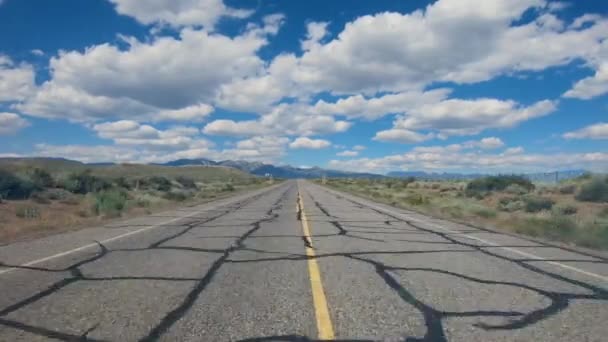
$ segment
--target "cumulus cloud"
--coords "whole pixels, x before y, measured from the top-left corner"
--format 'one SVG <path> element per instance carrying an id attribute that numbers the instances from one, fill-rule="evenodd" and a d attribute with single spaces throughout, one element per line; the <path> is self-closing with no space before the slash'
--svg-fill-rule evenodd
<path id="1" fill-rule="evenodd" d="M 307 24 L 307 32 L 306 39 L 301 42 L 301 46 L 302 50 L 306 51 L 311 49 L 316 46 L 318 46 L 320 41 L 328 34 L 327 30 L 328 22 L 311 22 Z"/>
<path id="2" fill-rule="evenodd" d="M 117 12 L 121 14 L 133 17 L 140 22 L 144 24 L 165 24 L 173 26 L 200 25 L 207 27 L 213 27 L 221 17 L 246 18 L 252 14 L 252 10 L 237 9 L 226 6 L 222 0 L 157 0 L 153 1 L 127 0 L 109 0 L 116 5 Z"/>
<path id="3" fill-rule="evenodd" d="M 608 153 L 601 152 L 589 153 L 563 153 L 541 154 L 527 154 L 522 151 L 515 153 L 491 153 L 479 151 L 464 150 L 447 146 L 438 146 L 427 148 L 414 149 L 403 154 L 388 155 L 380 158 L 364 158 L 345 160 L 331 160 L 329 166 L 336 169 L 368 171 L 381 173 L 398 170 L 452 171 L 459 172 L 465 171 L 480 172 L 528 172 L 545 171 L 549 169 L 580 168 L 595 170 L 604 170 L 608 165 Z"/>
<path id="4" fill-rule="evenodd" d="M 563 137 L 567 139 L 608 139 L 608 123 L 598 123 L 583 128 L 575 131 L 569 132 L 564 134 Z"/>
<path id="5" fill-rule="evenodd" d="M 322 149 L 331 146 L 331 144 L 329 141 L 322 139 L 311 139 L 307 137 L 299 137 L 289 144 L 289 147 L 293 149 Z"/>
<path id="6" fill-rule="evenodd" d="M 306 136 L 322 134 L 328 134 L 346 131 L 351 127 L 352 123 L 342 120 L 336 120 L 333 116 L 325 115 L 310 115 L 309 106 L 298 104 L 282 104 L 276 106 L 269 112 L 262 114 L 260 118 L 256 120 L 248 120 L 238 121 L 222 119 L 213 121 L 209 123 L 204 127 L 203 132 L 212 135 L 240 136 L 271 135 L 299 135 Z"/>
<path id="7" fill-rule="evenodd" d="M 0 135 L 11 135 L 28 126 L 29 126 L 29 122 L 18 115 L 14 113 L 0 112 Z"/>
<path id="8" fill-rule="evenodd" d="M 583 99 L 587 100 L 608 93 L 608 62 L 605 62 L 599 65 L 594 75 L 580 80 L 574 84 L 573 88 L 567 91 L 563 97 Z"/>
<path id="9" fill-rule="evenodd" d="M 398 132 L 424 129 L 437 130 L 442 136 L 457 135 L 470 135 L 479 133 L 485 129 L 494 128 L 507 128 L 515 126 L 521 122 L 546 115 L 556 110 L 557 102 L 546 100 L 537 102 L 529 106 L 523 106 L 512 100 L 483 99 L 471 100 L 450 99 L 434 103 L 425 104 L 419 107 L 414 108 L 405 114 L 398 116 L 394 123 L 394 131 Z M 413 141 L 420 140 L 422 136 L 413 135 Z"/>
<path id="10" fill-rule="evenodd" d="M 346 157 L 354 157 L 359 155 L 359 151 L 347 150 L 345 151 L 339 152 L 336 154 L 337 156 Z"/>
<path id="11" fill-rule="evenodd" d="M 7 56 L 0 54 L 0 102 L 19 101 L 24 99 L 32 93 L 35 89 L 35 72 L 33 67 L 26 63 L 16 64 Z"/>
<path id="12" fill-rule="evenodd" d="M 377 132 L 373 139 L 374 140 L 388 142 L 411 143 L 419 143 L 433 138 L 435 136 L 431 134 L 423 134 L 413 131 L 405 129 L 390 129 Z"/>

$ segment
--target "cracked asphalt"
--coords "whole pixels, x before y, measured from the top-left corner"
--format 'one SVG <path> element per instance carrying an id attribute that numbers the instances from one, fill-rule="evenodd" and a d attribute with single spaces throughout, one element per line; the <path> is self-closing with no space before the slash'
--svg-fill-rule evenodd
<path id="1" fill-rule="evenodd" d="M 606 255 L 440 220 L 341 193 L 304 181 L 289 181 L 268 188 L 209 203 L 28 242 L 0 246 L 0 341 L 243 341 L 317 341 L 322 326 L 330 327 L 336 341 L 605 341 L 608 331 L 608 259 Z M 315 260 L 321 279 L 311 281 L 311 263 Z M 303 222 L 309 225 L 310 237 L 305 237 Z M 326 306 L 330 317 L 318 314 Z"/>

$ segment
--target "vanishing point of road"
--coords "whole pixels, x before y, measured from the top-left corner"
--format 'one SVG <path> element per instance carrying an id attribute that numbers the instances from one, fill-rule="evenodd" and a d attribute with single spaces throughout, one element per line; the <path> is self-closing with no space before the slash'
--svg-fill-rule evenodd
<path id="1" fill-rule="evenodd" d="M 204 204 L 21 243 L 0 246 L 0 341 L 307 341 L 312 340 L 383 341 L 605 341 L 608 335 L 608 259 L 602 254 L 541 242 L 518 236 L 430 218 L 417 213 L 389 207 L 303 181 L 288 181 L 271 187 Z"/>

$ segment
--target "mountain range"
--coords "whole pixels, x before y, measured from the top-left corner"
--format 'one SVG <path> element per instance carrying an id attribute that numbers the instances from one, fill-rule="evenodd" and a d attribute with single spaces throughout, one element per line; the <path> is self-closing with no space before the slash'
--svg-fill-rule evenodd
<path id="1" fill-rule="evenodd" d="M 194 165 L 209 166 L 222 166 L 235 168 L 254 175 L 263 176 L 271 175 L 277 178 L 320 178 L 324 176 L 330 178 L 341 178 L 345 177 L 358 178 L 382 178 L 382 175 L 370 173 L 361 173 L 323 169 L 318 167 L 306 168 L 299 168 L 287 165 L 277 166 L 271 164 L 267 164 L 259 162 L 251 162 L 239 160 L 226 160 L 218 162 L 203 158 L 197 159 L 181 159 L 161 164 L 160 165 L 177 167 L 182 166 L 190 166 Z"/>

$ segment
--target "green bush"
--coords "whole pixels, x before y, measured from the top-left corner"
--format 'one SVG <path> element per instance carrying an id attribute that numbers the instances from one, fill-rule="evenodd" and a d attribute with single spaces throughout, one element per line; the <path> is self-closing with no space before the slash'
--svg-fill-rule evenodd
<path id="1" fill-rule="evenodd" d="M 525 203 L 522 199 L 515 197 L 504 197 L 499 200 L 498 207 L 499 210 L 509 212 L 513 212 L 517 211 L 522 210 L 526 207 Z"/>
<path id="2" fill-rule="evenodd" d="M 554 210 L 556 214 L 563 215 L 573 215 L 577 213 L 578 209 L 576 206 L 565 204 L 567 205 L 560 205 L 555 207 Z"/>
<path id="3" fill-rule="evenodd" d="M 608 202 L 608 179 L 603 179 L 599 177 L 595 177 L 586 183 L 582 185 L 577 195 L 576 194 L 576 199 L 580 201 L 595 202 Z"/>
<path id="4" fill-rule="evenodd" d="M 41 204 L 50 204 L 51 202 L 45 194 L 40 192 L 34 192 L 30 197 L 30 199 L 36 203 Z"/>
<path id="5" fill-rule="evenodd" d="M 142 180 L 140 184 L 141 185 L 143 185 L 148 188 L 159 191 L 166 192 L 171 190 L 172 184 L 171 186 L 171 181 L 165 177 L 161 176 L 153 176 Z"/>
<path id="6" fill-rule="evenodd" d="M 178 176 L 176 179 L 177 182 L 182 185 L 183 188 L 192 189 L 197 189 L 197 186 L 194 180 L 191 178 L 183 176 Z"/>
<path id="7" fill-rule="evenodd" d="M 571 185 L 566 185 L 559 188 L 559 192 L 562 194 L 573 194 L 575 193 L 577 188 L 576 185 L 570 184 Z"/>
<path id="8" fill-rule="evenodd" d="M 115 217 L 119 216 L 126 207 L 126 203 L 128 198 L 126 191 L 117 189 L 111 189 L 109 190 L 104 190 L 100 192 L 95 195 L 95 202 L 93 206 L 93 211 L 98 215 L 104 215 L 110 217 Z"/>
<path id="9" fill-rule="evenodd" d="M 230 183 L 227 183 L 223 186 L 222 191 L 227 191 L 231 192 L 235 190 L 234 186 Z"/>
<path id="10" fill-rule="evenodd" d="M 40 217 L 40 214 L 38 209 L 34 207 L 25 206 L 21 206 L 16 209 L 16 216 L 20 218 L 29 219 L 35 219 Z"/>
<path id="11" fill-rule="evenodd" d="M 132 189 L 134 184 L 128 180 L 124 177 L 119 177 L 113 180 L 116 187 L 123 188 L 128 190 Z"/>
<path id="12" fill-rule="evenodd" d="M 410 195 L 404 198 L 405 202 L 409 204 L 410 205 L 415 205 L 415 206 L 427 204 L 429 203 L 428 199 L 427 199 L 423 196 L 419 194 L 412 194 L 414 195 Z"/>
<path id="13" fill-rule="evenodd" d="M 530 213 L 534 213 L 539 212 L 543 210 L 550 210 L 555 203 L 553 200 L 542 197 L 531 196 L 524 198 L 525 207 L 525 211 Z"/>
<path id="14" fill-rule="evenodd" d="M 555 240 L 566 241 L 572 240 L 576 234 L 577 228 L 576 223 L 570 218 L 562 216 L 552 216 L 548 218 L 530 218 L 523 220 L 520 224 L 516 226 L 516 232 L 539 237 L 543 237 Z"/>
<path id="15" fill-rule="evenodd" d="M 511 185 L 517 185 L 529 192 L 535 188 L 534 184 L 528 179 L 522 176 L 508 175 L 502 175 L 498 176 L 489 176 L 476 179 L 467 184 L 466 191 L 467 196 L 474 197 L 482 196 L 486 193 L 494 191 L 500 191 L 504 190 Z"/>
<path id="16" fill-rule="evenodd" d="M 22 179 L 7 171 L 0 170 L 0 195 L 3 199 L 16 200 L 25 199 L 29 198 L 32 193 L 38 189 L 33 182 L 28 181 Z"/>
<path id="17" fill-rule="evenodd" d="M 493 218 L 497 216 L 497 212 L 492 209 L 479 206 L 481 207 L 476 207 L 472 209 L 472 212 L 476 215 L 485 218 Z"/>
<path id="18" fill-rule="evenodd" d="M 511 184 L 505 188 L 504 192 L 515 195 L 523 195 L 528 193 L 529 191 L 528 189 L 518 184 Z"/>
<path id="19" fill-rule="evenodd" d="M 43 169 L 37 168 L 35 168 L 29 172 L 29 176 L 34 185 L 39 188 L 45 188 L 54 186 L 54 181 L 50 173 Z"/>
<path id="20" fill-rule="evenodd" d="M 70 174 L 64 183 L 64 188 L 69 191 L 75 193 L 80 194 L 84 194 L 92 192 L 97 192 L 108 189 L 110 188 L 111 184 L 106 180 L 92 175 L 90 170 L 85 170 L 85 171 Z"/>
<path id="21" fill-rule="evenodd" d="M 164 194 L 163 197 L 164 198 L 171 201 L 176 201 L 180 202 L 186 200 L 187 198 L 186 194 L 185 194 L 182 192 L 177 192 L 171 191 Z"/>

